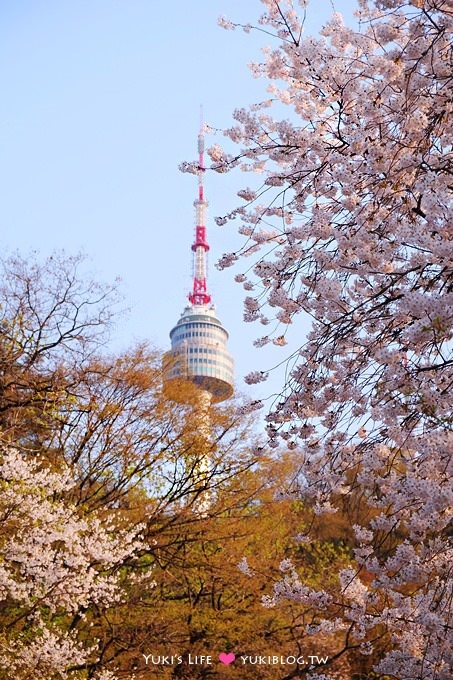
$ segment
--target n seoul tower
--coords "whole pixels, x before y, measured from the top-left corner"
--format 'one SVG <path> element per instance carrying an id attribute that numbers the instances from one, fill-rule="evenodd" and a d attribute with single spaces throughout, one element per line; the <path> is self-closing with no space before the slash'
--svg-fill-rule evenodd
<path id="1" fill-rule="evenodd" d="M 170 333 L 171 349 L 164 357 L 164 382 L 165 390 L 169 397 L 176 401 L 185 401 L 182 381 L 188 381 L 198 387 L 198 406 L 195 410 L 198 414 L 200 431 L 209 429 L 209 408 L 211 404 L 221 402 L 231 397 L 233 393 L 234 375 L 233 359 L 227 347 L 228 333 L 217 317 L 207 286 L 207 254 L 210 248 L 208 244 L 206 221 L 208 203 L 205 199 L 203 182 L 205 170 L 204 155 L 204 125 L 201 125 L 198 137 L 198 196 L 194 203 L 196 216 L 195 237 L 192 245 L 193 259 L 193 274 L 192 289 L 188 296 L 189 304 L 185 307 L 179 320 Z"/>

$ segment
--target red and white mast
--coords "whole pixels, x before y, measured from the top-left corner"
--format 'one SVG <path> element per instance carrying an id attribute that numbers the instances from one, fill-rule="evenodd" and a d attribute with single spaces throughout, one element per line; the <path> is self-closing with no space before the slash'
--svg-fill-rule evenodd
<path id="1" fill-rule="evenodd" d="M 198 139 L 198 169 L 197 173 L 198 179 L 198 198 L 194 202 L 196 213 L 195 240 L 192 246 L 193 256 L 193 278 L 192 291 L 188 296 L 190 302 L 194 305 L 208 305 L 211 301 L 211 297 L 207 291 L 207 259 L 206 255 L 209 250 L 209 246 L 207 242 L 206 223 L 207 209 L 208 203 L 204 197 L 204 188 L 203 181 L 205 169 L 204 160 L 204 123 L 201 121 Z"/>

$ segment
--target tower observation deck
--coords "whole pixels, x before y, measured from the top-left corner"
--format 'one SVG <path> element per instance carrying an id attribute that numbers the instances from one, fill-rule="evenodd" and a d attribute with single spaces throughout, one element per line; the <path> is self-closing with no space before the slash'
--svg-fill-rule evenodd
<path id="1" fill-rule="evenodd" d="M 188 381 L 199 388 L 200 392 L 209 403 L 218 403 L 231 397 L 233 393 L 234 375 L 233 359 L 227 347 L 228 333 L 217 317 L 207 286 L 207 268 L 206 259 L 209 246 L 207 241 L 206 224 L 207 202 L 204 196 L 203 176 L 205 171 L 204 158 L 204 131 L 202 125 L 198 138 L 198 196 L 194 203 L 196 214 L 195 239 L 192 245 L 193 259 L 193 272 L 192 291 L 188 294 L 189 303 L 183 311 L 179 320 L 170 333 L 171 350 L 164 355 L 164 386 L 169 397 L 176 401 L 185 401 L 182 381 Z"/>
<path id="2" fill-rule="evenodd" d="M 170 332 L 171 350 L 166 356 L 168 357 L 165 379 L 172 398 L 179 400 L 178 395 L 174 393 L 177 388 L 171 389 L 169 382 L 182 379 L 188 380 L 210 394 L 213 403 L 221 402 L 232 396 L 233 392 L 234 372 L 233 359 L 227 348 L 228 333 L 217 318 L 212 305 L 190 305 L 184 309 L 183 313 L 177 324 Z"/>

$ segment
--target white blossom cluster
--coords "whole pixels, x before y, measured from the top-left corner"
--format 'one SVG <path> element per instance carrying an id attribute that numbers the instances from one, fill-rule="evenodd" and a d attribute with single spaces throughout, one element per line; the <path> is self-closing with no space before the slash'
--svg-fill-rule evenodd
<path id="1" fill-rule="evenodd" d="M 17 635 L 13 625 L 10 637 L 3 635 L 0 653 L 0 669 L 7 669 L 16 680 L 26 679 L 46 680 L 57 675 L 61 678 L 79 677 L 73 673 L 68 674 L 68 668 L 84 664 L 95 652 L 95 645 L 90 647 L 78 640 L 76 631 L 69 632 L 59 622 L 69 615 L 81 615 L 93 603 L 102 609 L 109 607 L 120 601 L 122 596 L 117 568 L 128 558 L 132 557 L 142 545 L 138 533 L 141 529 L 124 530 L 115 526 L 112 521 L 92 513 L 84 518 L 78 509 L 64 499 L 72 484 L 69 472 L 52 472 L 38 459 L 32 459 L 8 447 L 2 447 L 0 454 L 0 515 L 2 519 L 0 535 L 0 595 L 4 608 L 13 608 L 18 621 L 27 620 L 27 625 L 22 634 Z M 97 680 L 114 680 L 114 676 L 104 671 Z"/>

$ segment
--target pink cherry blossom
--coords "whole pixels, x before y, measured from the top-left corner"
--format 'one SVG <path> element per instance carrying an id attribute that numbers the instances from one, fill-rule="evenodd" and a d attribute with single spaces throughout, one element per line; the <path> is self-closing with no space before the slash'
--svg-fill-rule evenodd
<path id="1" fill-rule="evenodd" d="M 11 607 L 17 624 L 22 620 L 27 620 L 26 634 L 18 635 L 13 626 L 10 632 L 5 628 L 0 651 L 0 670 L 19 680 L 25 679 L 46 680 L 51 677 L 74 678 L 83 677 L 67 670 L 71 667 L 84 664 L 96 656 L 96 640 L 89 645 L 78 639 L 77 629 L 70 631 L 64 623 L 64 616 L 82 615 L 86 608 L 94 604 L 101 609 L 111 607 L 123 598 L 118 568 L 142 546 L 139 527 L 128 530 L 117 527 L 112 520 L 92 513 L 86 516 L 76 507 L 65 501 L 65 494 L 72 486 L 70 471 L 52 472 L 38 458 L 33 459 L 3 445 L 0 451 L 0 511 L 2 518 L 0 538 L 0 596 L 4 604 L 4 617 Z M 114 680 L 114 674 L 104 672 L 97 676 L 98 680 Z"/>
<path id="2" fill-rule="evenodd" d="M 453 111 L 451 57 L 453 14 L 451 3 L 437 0 L 358 0 L 357 26 L 348 26 L 335 12 L 317 37 L 304 34 L 304 2 L 263 0 L 264 11 L 256 23 L 273 43 L 263 51 L 263 62 L 251 65 L 253 75 L 267 79 L 273 102 L 234 110 L 234 124 L 226 132 L 225 150 L 216 147 L 217 170 L 228 171 L 234 162 L 257 182 L 237 193 L 247 204 L 225 218 L 240 217 L 239 233 L 245 236 L 242 248 L 221 261 L 222 268 L 246 256 L 256 259 L 245 282 L 257 295 L 245 297 L 245 320 L 254 322 L 267 317 L 295 326 L 300 318 L 311 318 L 311 328 L 297 347 L 288 342 L 287 355 L 299 359 L 288 364 L 288 379 L 266 420 L 270 447 L 277 447 L 280 437 L 297 457 L 305 484 L 300 493 L 320 514 L 336 511 L 338 497 L 360 492 L 373 512 L 357 519 L 354 529 L 352 567 L 339 575 L 340 590 L 336 595 L 307 588 L 289 566 L 265 603 L 275 607 L 283 597 L 317 609 L 321 621 L 341 620 L 351 644 L 358 644 L 363 655 L 373 654 L 373 635 L 385 629 L 390 642 L 375 671 L 403 679 L 447 680 L 453 667 L 452 572 L 453 555 L 448 538 L 453 517 L 453 434 L 452 429 L 453 339 L 452 116 Z M 284 346 L 279 325 L 264 341 Z M 248 383 L 259 382 L 267 372 L 265 368 L 246 377 Z M 383 535 L 392 537 L 393 547 L 385 553 L 380 547 Z M 360 571 L 369 575 L 369 584 L 361 580 Z M 287 115 L 282 120 L 281 107 L 287 106 Z"/>

